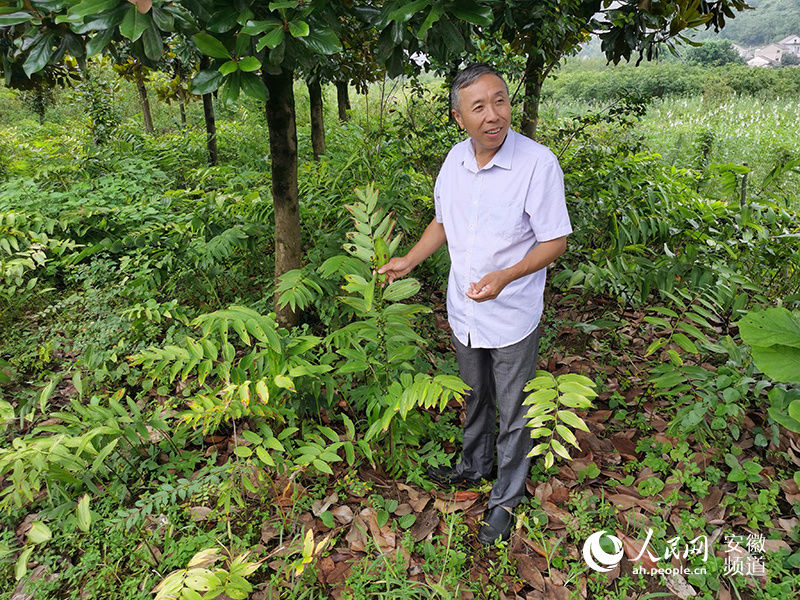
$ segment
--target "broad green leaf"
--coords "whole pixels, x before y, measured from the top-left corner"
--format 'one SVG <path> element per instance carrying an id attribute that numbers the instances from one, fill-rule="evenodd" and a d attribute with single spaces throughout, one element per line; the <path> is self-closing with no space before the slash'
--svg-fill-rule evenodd
<path id="1" fill-rule="evenodd" d="M 227 75 L 237 70 L 239 67 L 236 61 L 230 60 L 222 64 L 219 68 L 219 72 L 223 75 Z"/>
<path id="2" fill-rule="evenodd" d="M 199 32 L 192 37 L 199 50 L 208 56 L 215 58 L 232 58 L 226 47 L 216 37 L 204 32 Z"/>
<path id="3" fill-rule="evenodd" d="M 333 30 L 328 28 L 316 28 L 310 30 L 309 34 L 305 37 L 299 38 L 302 43 L 311 50 L 319 54 L 328 55 L 341 51 L 342 47 L 341 43 Z"/>
<path id="4" fill-rule="evenodd" d="M 253 451 L 250 447 L 244 446 L 237 446 L 235 450 L 236 455 L 241 458 L 247 458 L 252 457 Z"/>
<path id="5" fill-rule="evenodd" d="M 295 392 L 297 391 L 292 379 L 284 375 L 279 375 L 274 376 L 274 381 L 277 386 Z"/>
<path id="6" fill-rule="evenodd" d="M 418 30 L 417 35 L 421 40 L 426 40 L 428 31 L 441 17 L 444 11 L 444 7 L 440 4 L 436 4 L 431 9 L 423 23 Z"/>
<path id="7" fill-rule="evenodd" d="M 414 0 L 416 1 L 399 3 L 399 6 L 390 11 L 383 20 L 384 24 L 394 20 L 401 23 L 404 23 L 410 19 L 414 14 L 426 7 L 430 4 L 429 0 Z"/>
<path id="8" fill-rule="evenodd" d="M 84 494 L 78 502 L 76 508 L 77 524 L 80 529 L 85 532 L 89 532 L 91 525 L 91 515 L 89 505 L 90 499 L 88 494 Z"/>
<path id="9" fill-rule="evenodd" d="M 570 411 L 561 410 L 556 412 L 557 418 L 571 427 L 587 432 L 589 432 L 589 428 L 582 419 Z"/>
<path id="10" fill-rule="evenodd" d="M 479 26 L 489 26 L 493 23 L 491 7 L 479 4 L 473 0 L 460 0 L 454 3 L 450 9 L 453 14 L 459 19 Z"/>
<path id="11" fill-rule="evenodd" d="M 266 47 L 273 49 L 282 43 L 284 38 L 284 29 L 280 26 L 273 29 L 260 38 L 256 45 L 256 50 L 259 51 Z"/>
<path id="12" fill-rule="evenodd" d="M 780 382 L 800 382 L 800 348 L 777 345 L 778 344 L 768 347 L 752 346 L 751 351 L 756 366 L 769 377 Z"/>
<path id="13" fill-rule="evenodd" d="M 163 55 L 164 48 L 161 33 L 151 20 L 150 26 L 142 33 L 142 41 L 145 54 L 150 60 L 156 61 L 160 59 Z"/>
<path id="14" fill-rule="evenodd" d="M 554 400 L 558 394 L 556 390 L 552 389 L 542 389 L 528 395 L 525 399 L 524 404 L 532 404 L 536 405 Z"/>
<path id="15" fill-rule="evenodd" d="M 217 583 L 218 579 L 210 569 L 197 567 L 188 570 L 184 580 L 184 584 L 191 589 L 199 592 L 203 591 L 204 592 L 210 590 L 212 586 Z"/>
<path id="16" fill-rule="evenodd" d="M 673 341 L 679 345 L 684 351 L 694 354 L 697 354 L 699 351 L 696 345 L 685 335 L 677 332 L 673 334 Z"/>
<path id="17" fill-rule="evenodd" d="M 14 13 L 0 14 L 0 26 L 10 26 L 26 22 L 32 19 L 32 14 L 27 12 L 23 12 L 19 11 Z"/>
<path id="18" fill-rule="evenodd" d="M 273 29 L 277 27 L 282 27 L 282 22 L 276 19 L 269 19 L 271 20 L 255 21 L 248 21 L 241 31 L 243 34 L 250 35 L 257 35 L 265 31 Z"/>
<path id="19" fill-rule="evenodd" d="M 52 46 L 53 38 L 53 33 L 47 33 L 43 35 L 33 44 L 23 65 L 23 70 L 28 77 L 44 68 L 47 64 L 53 54 L 54 50 Z"/>
<path id="20" fill-rule="evenodd" d="M 572 460 L 568 452 L 561 442 L 555 439 L 551 439 L 551 447 L 558 455 L 567 460 Z"/>
<path id="21" fill-rule="evenodd" d="M 18 581 L 22 579 L 27 572 L 27 564 L 34 549 L 34 546 L 29 546 L 23 549 L 16 563 L 15 568 L 15 579 Z"/>
<path id="22" fill-rule="evenodd" d="M 203 567 L 207 567 L 213 564 L 221 558 L 222 556 L 219 548 L 207 548 L 195 554 L 189 562 L 187 566 L 188 568 Z"/>
<path id="23" fill-rule="evenodd" d="M 593 398 L 597 396 L 597 394 L 593 388 L 574 381 L 566 381 L 562 380 L 558 382 L 558 391 L 561 393 L 575 393 L 589 398 Z"/>
<path id="24" fill-rule="evenodd" d="M 793 400 L 789 405 L 788 409 L 788 413 L 790 417 L 800 422 L 800 400 Z"/>
<path id="25" fill-rule="evenodd" d="M 298 38 L 305 37 L 309 35 L 310 29 L 308 23 L 302 20 L 295 20 L 288 22 L 289 32 L 293 37 Z"/>
<path id="26" fill-rule="evenodd" d="M 800 348 L 800 313 L 791 311 L 782 308 L 771 308 L 757 312 L 753 311 L 746 314 L 738 323 L 742 340 L 751 346 L 769 347 L 775 345 L 789 346 L 795 348 Z"/>
<path id="27" fill-rule="evenodd" d="M 81 16 L 94 15 L 101 13 L 116 6 L 121 2 L 127 0 L 84 0 L 69 10 L 70 14 Z"/>
<path id="28" fill-rule="evenodd" d="M 41 521 L 34 521 L 31 525 L 30 529 L 27 533 L 28 540 L 33 544 L 40 544 L 49 541 L 52 537 L 52 533 L 49 527 Z"/>
<path id="29" fill-rule="evenodd" d="M 275 2 L 270 2 L 268 6 L 270 11 L 292 9 L 298 7 L 299 3 L 297 0 L 283 0 Z"/>
<path id="30" fill-rule="evenodd" d="M 247 56 L 240 59 L 238 63 L 239 69 L 245 72 L 249 72 L 256 71 L 261 67 L 261 62 L 255 57 L 251 56 Z"/>
<path id="31" fill-rule="evenodd" d="M 421 287 L 419 282 L 414 279 L 408 278 L 398 280 L 386 287 L 383 293 L 383 300 L 393 302 L 406 299 L 417 293 Z"/>
<path id="32" fill-rule="evenodd" d="M 266 100 L 266 89 L 260 77 L 253 73 L 241 73 L 240 84 L 242 91 L 247 95 L 262 102 Z M 270 344 L 272 344 L 272 339 L 270 335 L 277 339 L 274 333 L 270 329 L 266 334 Z"/>
<path id="33" fill-rule="evenodd" d="M 131 5 L 119 26 L 119 30 L 122 35 L 132 41 L 136 41 L 151 24 L 151 17 L 148 13 L 143 14 L 138 11 L 136 6 Z"/>

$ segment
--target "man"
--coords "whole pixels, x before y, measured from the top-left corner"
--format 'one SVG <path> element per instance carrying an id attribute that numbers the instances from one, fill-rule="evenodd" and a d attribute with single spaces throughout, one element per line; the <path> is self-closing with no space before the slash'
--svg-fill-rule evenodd
<path id="1" fill-rule="evenodd" d="M 476 482 L 492 473 L 495 456 L 496 413 L 500 421 L 496 444 L 498 473 L 478 537 L 484 545 L 509 538 L 514 507 L 523 499 L 530 466 L 531 439 L 526 427 L 523 386 L 535 374 L 546 267 L 565 251 L 567 235 L 572 231 L 565 203 L 562 172 L 555 156 L 546 148 L 510 129 L 511 110 L 508 89 L 502 77 L 486 64 L 473 64 L 455 75 L 451 89 L 452 115 L 470 137 L 451 149 L 437 177 L 434 192 L 436 214 L 415 246 L 404 257 L 395 257 L 379 270 L 390 282 L 405 275 L 447 241 L 451 262 L 447 295 L 448 314 L 461 377 L 472 388 L 467 397 L 461 461 L 454 467 L 430 467 L 428 476 L 440 483 Z"/>

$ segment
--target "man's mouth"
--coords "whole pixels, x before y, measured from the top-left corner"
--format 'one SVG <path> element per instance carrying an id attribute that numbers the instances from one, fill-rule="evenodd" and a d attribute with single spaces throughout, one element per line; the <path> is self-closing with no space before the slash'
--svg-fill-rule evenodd
<path id="1" fill-rule="evenodd" d="M 503 129 L 500 127 L 498 128 L 486 131 L 487 134 L 492 135 L 499 133 Z"/>

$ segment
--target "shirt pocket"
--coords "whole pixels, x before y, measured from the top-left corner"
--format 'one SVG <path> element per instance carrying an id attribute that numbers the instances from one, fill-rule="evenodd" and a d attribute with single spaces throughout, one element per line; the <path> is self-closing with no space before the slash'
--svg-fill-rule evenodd
<path id="1" fill-rule="evenodd" d="M 520 237 L 524 229 L 524 207 L 522 202 L 508 197 L 496 197 L 487 199 L 483 216 L 479 214 L 479 221 L 483 221 L 485 230 L 491 235 L 506 240 L 512 240 Z"/>

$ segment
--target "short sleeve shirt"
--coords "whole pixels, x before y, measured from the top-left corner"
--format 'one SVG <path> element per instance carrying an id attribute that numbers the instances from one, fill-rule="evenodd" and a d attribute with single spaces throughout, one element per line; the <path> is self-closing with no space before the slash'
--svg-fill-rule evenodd
<path id="1" fill-rule="evenodd" d="M 455 144 L 446 158 L 437 178 L 434 190 L 436 220 L 444 225 L 451 262 L 447 295 L 448 317 L 453 333 L 462 344 L 478 348 L 494 348 L 508 346 L 522 340 L 538 326 L 542 314 L 546 267 L 509 283 L 495 299 L 477 303 L 466 296 L 470 283 L 477 282 L 487 273 L 512 266 L 522 260 L 538 243 L 568 235 L 572 230 L 565 201 L 563 174 L 555 155 L 544 146 L 509 129 L 506 140 L 490 161 L 482 168 L 478 168 L 471 139 Z"/>

